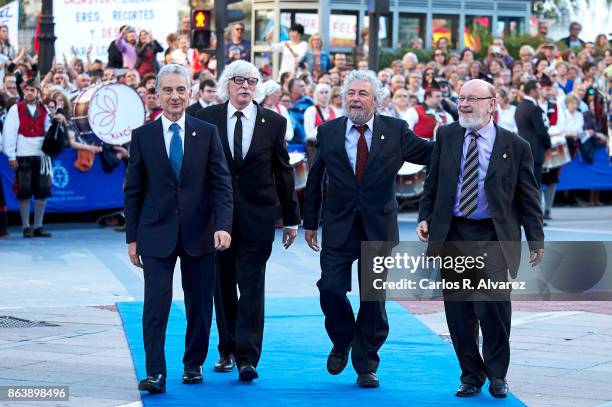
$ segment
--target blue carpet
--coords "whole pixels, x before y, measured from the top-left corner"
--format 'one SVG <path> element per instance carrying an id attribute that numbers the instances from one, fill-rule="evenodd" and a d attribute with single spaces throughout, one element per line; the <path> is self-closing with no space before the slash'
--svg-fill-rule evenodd
<path id="1" fill-rule="evenodd" d="M 395 302 L 388 302 L 390 334 L 380 353 L 381 361 L 378 373 L 382 386 L 377 389 L 360 389 L 355 384 L 356 375 L 350 364 L 340 376 L 330 376 L 326 370 L 326 358 L 331 345 L 324 329 L 323 319 L 317 298 L 266 298 L 266 320 L 262 360 L 257 368 L 261 378 L 249 385 L 238 381 L 236 372 L 221 374 L 213 372 L 212 367 L 218 355 L 216 350 L 217 336 L 214 321 L 211 336 L 211 345 L 204 369 L 204 384 L 187 386 L 180 383 L 185 326 L 184 307 L 182 302 L 173 303 L 167 332 L 166 349 L 168 376 L 167 393 L 159 395 L 141 394 L 144 406 L 188 406 L 192 405 L 227 406 L 303 406 L 307 405 L 364 407 L 371 406 L 447 406 L 452 405 L 475 406 L 523 406 L 523 402 L 512 396 L 505 400 L 495 400 L 486 391 L 475 397 L 468 399 L 453 397 L 459 381 L 459 368 L 452 348 L 416 318 Z M 118 304 L 138 378 L 145 377 L 145 362 L 141 326 L 142 302 L 123 302 Z"/>

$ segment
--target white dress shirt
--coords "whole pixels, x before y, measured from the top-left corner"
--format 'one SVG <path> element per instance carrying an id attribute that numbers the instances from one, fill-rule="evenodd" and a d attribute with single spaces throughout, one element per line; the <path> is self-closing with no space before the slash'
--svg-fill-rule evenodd
<path id="1" fill-rule="evenodd" d="M 162 113 L 160 116 L 161 118 L 164 137 L 164 141 L 167 153 L 169 158 L 170 152 L 170 148 L 171 140 L 174 134 L 170 128 L 171 124 L 175 123 L 170 120 Z M 185 127 L 185 113 L 176 121 L 180 129 L 179 133 L 181 138 L 183 149 L 183 153 L 184 151 Z"/>
<path id="2" fill-rule="evenodd" d="M 256 123 L 257 109 L 254 103 L 250 102 L 241 112 L 243 113 L 242 119 L 242 127 L 243 131 L 242 138 L 242 152 L 243 158 L 246 156 L 252 140 L 254 129 Z M 227 135 L 229 147 L 233 157 L 234 155 L 234 134 L 237 118 L 234 114 L 237 110 L 230 101 L 228 104 L 227 123 Z"/>
<path id="3" fill-rule="evenodd" d="M 350 162 L 354 173 L 356 170 L 357 146 L 360 135 L 358 131 L 354 128 L 354 124 L 351 120 L 347 118 L 346 130 L 345 137 L 345 146 L 347 153 Z M 374 115 L 366 124 L 368 128 L 364 134 L 365 136 L 368 148 L 368 152 L 371 148 L 371 145 L 373 133 L 373 129 Z"/>
<path id="4" fill-rule="evenodd" d="M 6 116 L 3 129 L 3 149 L 9 160 L 14 160 L 18 157 L 31 156 L 43 156 L 42 147 L 44 141 L 44 137 L 51 125 L 51 118 L 47 113 L 44 126 L 45 133 L 38 137 L 25 137 L 19 133 L 20 122 L 17 104 L 14 104 L 9 110 Z M 31 115 L 35 113 L 36 105 L 28 103 L 27 107 Z"/>

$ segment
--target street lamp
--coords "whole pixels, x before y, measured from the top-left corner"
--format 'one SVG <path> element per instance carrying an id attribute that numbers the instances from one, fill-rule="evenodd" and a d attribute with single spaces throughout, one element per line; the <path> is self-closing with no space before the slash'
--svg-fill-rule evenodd
<path id="1" fill-rule="evenodd" d="M 45 75 L 51 68 L 55 54 L 54 43 L 56 38 L 54 34 L 53 9 L 53 0 L 42 0 L 42 13 L 40 21 L 40 26 L 41 30 L 39 36 L 39 57 L 38 62 L 41 75 Z"/>

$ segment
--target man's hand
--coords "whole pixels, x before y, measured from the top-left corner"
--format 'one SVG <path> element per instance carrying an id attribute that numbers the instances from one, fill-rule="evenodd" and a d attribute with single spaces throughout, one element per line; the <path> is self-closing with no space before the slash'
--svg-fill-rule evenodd
<path id="1" fill-rule="evenodd" d="M 14 170 L 17 170 L 18 166 L 18 164 L 17 160 L 10 160 L 9 163 L 10 168 Z"/>
<path id="2" fill-rule="evenodd" d="M 426 220 L 422 220 L 418 225 L 416 229 L 416 233 L 419 239 L 419 240 L 424 242 L 428 241 L 428 235 L 429 233 L 428 228 L 428 224 Z"/>
<path id="3" fill-rule="evenodd" d="M 144 268 L 143 267 L 140 257 L 137 253 L 137 242 L 133 242 L 128 244 L 128 253 L 131 263 L 135 266 L 140 268 Z"/>
<path id="4" fill-rule="evenodd" d="M 530 252 L 530 263 L 532 267 L 534 267 L 538 265 L 542 260 L 544 255 L 544 249 L 539 249 Z"/>
<path id="5" fill-rule="evenodd" d="M 317 241 L 317 230 L 306 230 L 305 233 L 305 239 L 309 247 L 313 250 L 317 252 L 319 252 L 321 249 Z"/>
<path id="6" fill-rule="evenodd" d="M 214 234 L 214 239 L 215 249 L 219 251 L 223 251 L 229 248 L 231 244 L 231 236 L 228 232 L 221 230 L 220 231 L 216 231 Z"/>
<path id="7" fill-rule="evenodd" d="M 291 246 L 295 239 L 297 235 L 298 230 L 293 228 L 285 227 L 283 229 L 283 236 L 282 240 L 284 248 L 287 249 Z"/>

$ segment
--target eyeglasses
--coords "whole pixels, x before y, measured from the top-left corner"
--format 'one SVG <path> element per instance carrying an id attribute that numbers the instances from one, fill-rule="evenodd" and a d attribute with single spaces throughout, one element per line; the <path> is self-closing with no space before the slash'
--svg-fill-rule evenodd
<path id="1" fill-rule="evenodd" d="M 437 52 L 433 55 L 437 56 L 441 56 L 445 54 Z"/>
<path id="2" fill-rule="evenodd" d="M 236 84 L 239 85 L 243 85 L 245 81 L 249 84 L 247 85 L 253 86 L 257 85 L 258 81 L 258 78 L 248 78 L 240 76 L 236 76 L 230 79 Z"/>
<path id="3" fill-rule="evenodd" d="M 463 96 L 459 96 L 457 99 L 459 103 L 462 103 L 467 101 L 469 104 L 473 104 L 481 100 L 491 99 L 495 98 L 493 96 L 485 97 L 479 97 L 471 96 L 467 97 Z"/>

